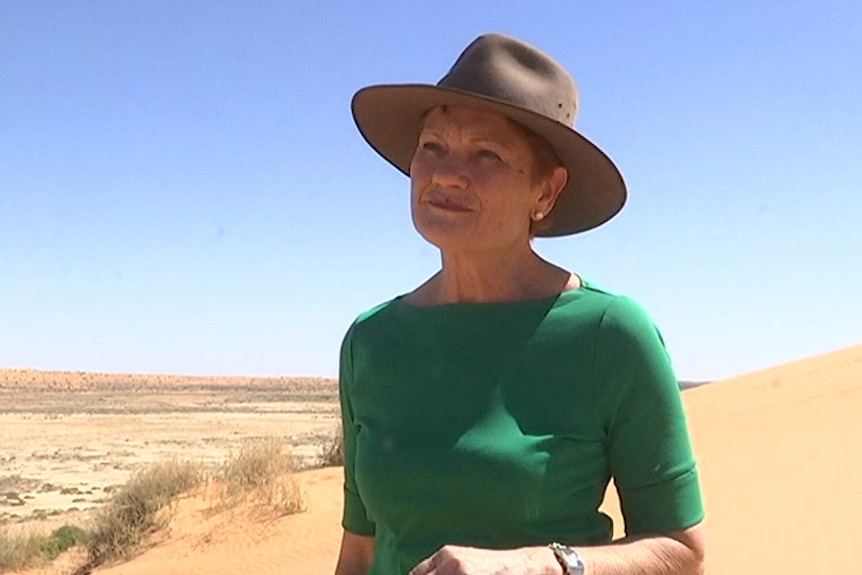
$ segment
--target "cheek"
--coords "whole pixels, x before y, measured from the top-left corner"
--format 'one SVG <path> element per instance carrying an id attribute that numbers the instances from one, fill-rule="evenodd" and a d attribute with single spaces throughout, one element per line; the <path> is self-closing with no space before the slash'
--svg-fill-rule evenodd
<path id="1" fill-rule="evenodd" d="M 422 218 L 422 211 L 420 201 L 423 191 L 427 186 L 420 180 L 416 177 L 411 175 L 410 182 L 409 209 L 410 208 L 411 217 L 415 227 L 417 226 Z"/>
<path id="2" fill-rule="evenodd" d="M 427 179 L 427 170 L 423 163 L 415 160 L 410 163 L 409 175 L 411 186 L 411 191 L 414 196 L 418 188 L 420 188 Z"/>
<path id="3" fill-rule="evenodd" d="M 417 180 L 413 177 L 411 177 L 410 182 L 410 198 L 411 210 L 417 205 L 421 187 Z"/>
<path id="4" fill-rule="evenodd" d="M 411 203 L 414 207 L 427 190 L 432 186 L 436 165 L 433 160 L 418 154 L 411 162 L 409 173 L 410 181 Z"/>
<path id="5" fill-rule="evenodd" d="M 420 152 L 416 152 L 411 160 L 409 167 L 409 175 L 411 178 L 418 177 L 422 177 L 428 171 L 427 160 L 424 160 Z"/>
<path id="6" fill-rule="evenodd" d="M 477 189 L 483 190 L 482 197 L 483 202 L 494 206 L 496 212 L 508 214 L 511 216 L 518 215 L 522 212 L 528 215 L 531 209 L 531 195 L 525 182 L 513 181 L 511 177 L 499 177 L 489 176 L 483 179 L 475 181 Z"/>

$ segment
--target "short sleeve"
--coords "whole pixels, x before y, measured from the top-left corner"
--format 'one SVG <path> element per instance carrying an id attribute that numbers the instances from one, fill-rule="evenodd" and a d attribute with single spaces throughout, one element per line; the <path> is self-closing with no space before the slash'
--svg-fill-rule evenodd
<path id="1" fill-rule="evenodd" d="M 610 470 L 618 489 L 627 535 L 643 533 L 666 533 L 681 530 L 699 523 L 704 515 L 698 478 L 677 380 L 660 334 L 644 310 L 631 299 L 618 297 L 608 307 L 601 321 L 596 349 L 596 380 L 599 390 L 601 416 L 606 438 Z"/>
<path id="2" fill-rule="evenodd" d="M 356 438 L 358 429 L 354 421 L 354 415 L 351 397 L 351 385 L 353 376 L 352 343 L 354 328 L 350 327 L 342 343 L 340 355 L 339 374 L 339 388 L 341 411 L 342 428 L 344 443 L 344 503 L 342 521 L 342 525 L 345 530 L 359 535 L 372 536 L 375 532 L 375 524 L 368 518 L 365 506 L 358 491 L 355 481 Z"/>

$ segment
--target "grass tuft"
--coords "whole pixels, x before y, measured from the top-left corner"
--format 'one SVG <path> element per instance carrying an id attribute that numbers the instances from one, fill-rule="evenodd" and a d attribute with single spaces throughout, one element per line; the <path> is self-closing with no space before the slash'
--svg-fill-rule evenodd
<path id="1" fill-rule="evenodd" d="M 176 497 L 210 481 L 202 464 L 185 461 L 172 460 L 152 465 L 135 473 L 126 484 L 113 491 L 112 498 L 97 512 L 89 533 L 76 526 L 65 525 L 48 535 L 0 530 L 0 571 L 19 570 L 46 563 L 75 545 L 86 545 L 87 560 L 73 573 L 83 575 L 102 565 L 129 559 L 143 550 L 151 535 L 166 526 L 170 520 L 169 510 Z M 241 503 L 251 504 L 253 511 L 271 516 L 280 516 L 304 511 L 306 506 L 303 494 L 293 474 L 296 464 L 283 440 L 267 439 L 246 444 L 229 458 L 212 478 L 218 486 L 220 507 L 232 507 Z"/>
<path id="2" fill-rule="evenodd" d="M 69 549 L 86 541 L 88 535 L 86 531 L 76 526 L 66 525 L 57 529 L 49 535 L 34 530 L 14 532 L 8 529 L 0 530 L 0 573 L 10 571 L 16 571 L 43 565 L 55 559 L 61 554 Z"/>
<path id="3" fill-rule="evenodd" d="M 283 441 L 276 439 L 264 439 L 245 444 L 225 462 L 218 477 L 223 483 L 222 506 L 231 507 L 243 502 L 251 503 L 276 515 L 284 515 L 305 511 L 305 501 L 298 484 L 291 473 L 296 470 L 296 464 Z"/>
<path id="4" fill-rule="evenodd" d="M 37 566 L 43 563 L 45 558 L 42 552 L 42 547 L 46 539 L 45 535 L 34 532 L 14 532 L 4 528 L 0 533 L 0 572 L 15 571 Z"/>
<path id="5" fill-rule="evenodd" d="M 321 456 L 320 463 L 321 467 L 336 467 L 344 465 L 344 444 L 343 433 L 340 426 L 328 445 L 324 446 Z"/>
<path id="6" fill-rule="evenodd" d="M 156 464 L 133 475 L 129 482 L 119 489 L 105 507 L 97 514 L 94 527 L 87 542 L 89 560 L 87 566 L 91 568 L 108 562 L 131 557 L 139 550 L 150 535 L 165 525 L 166 518 L 158 512 L 170 504 L 175 497 L 201 484 L 205 480 L 201 464 L 173 460 Z"/>

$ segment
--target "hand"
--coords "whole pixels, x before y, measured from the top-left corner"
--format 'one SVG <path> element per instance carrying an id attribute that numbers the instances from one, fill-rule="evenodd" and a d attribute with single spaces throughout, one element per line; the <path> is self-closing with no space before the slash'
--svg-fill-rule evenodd
<path id="1" fill-rule="evenodd" d="M 408 575 L 502 575 L 513 574 L 560 575 L 561 567 L 550 549 L 543 547 L 512 549 L 508 550 L 496 550 L 448 545 L 442 548 L 416 566 Z"/>

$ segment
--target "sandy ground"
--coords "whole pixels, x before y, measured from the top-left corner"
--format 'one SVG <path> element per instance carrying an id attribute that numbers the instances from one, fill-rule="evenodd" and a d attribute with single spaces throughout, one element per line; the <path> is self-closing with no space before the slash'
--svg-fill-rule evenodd
<path id="1" fill-rule="evenodd" d="M 708 515 L 708 545 L 707 574 L 805 574 L 860 573 L 856 542 L 862 509 L 862 379 L 862 345 L 691 390 L 683 394 L 700 468 Z M 266 521 L 243 515 L 242 511 L 216 516 L 202 514 L 206 499 L 191 496 L 178 503 L 174 523 L 156 546 L 128 563 L 97 571 L 113 575 L 161 573 L 223 574 L 241 572 L 268 574 L 332 575 L 340 537 L 341 469 L 332 468 L 305 472 L 298 477 L 306 489 L 308 510 L 302 514 Z M 622 526 L 611 495 L 605 506 Z"/>
<path id="2" fill-rule="evenodd" d="M 337 382 L 320 379 L 276 379 L 220 378 L 64 373 L 4 370 L 0 372 L 0 525 L 39 521 L 48 524 L 82 521 L 82 512 L 101 504 L 115 487 L 125 482 L 134 470 L 154 461 L 180 457 L 216 466 L 245 441 L 279 436 L 289 442 L 301 467 L 313 464 L 338 427 Z"/>
<path id="3" fill-rule="evenodd" d="M 792 575 L 801 574 L 862 573 L 858 544 L 862 510 L 862 345 L 685 392 L 684 398 L 691 423 L 694 446 L 701 466 L 710 540 L 708 564 L 710 574 L 753 573 Z"/>

